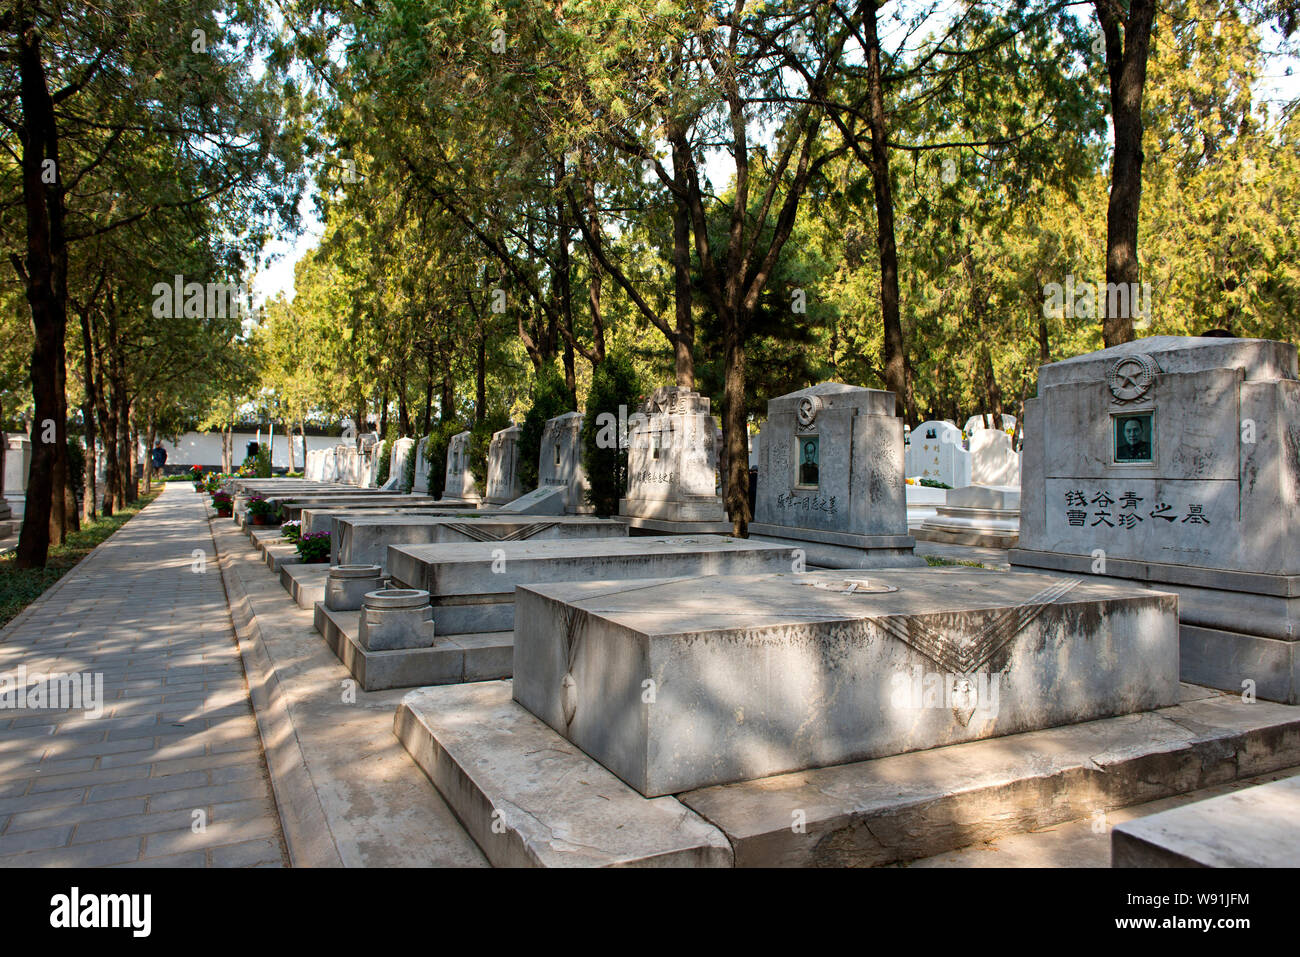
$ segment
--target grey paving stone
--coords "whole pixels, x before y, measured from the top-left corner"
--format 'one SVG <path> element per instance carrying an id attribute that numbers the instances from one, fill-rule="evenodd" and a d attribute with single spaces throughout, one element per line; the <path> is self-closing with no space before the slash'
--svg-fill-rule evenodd
<path id="1" fill-rule="evenodd" d="M 55 826 L 0 835 L 0 855 L 6 855 L 28 851 L 61 847 L 67 844 L 72 831 L 72 826 L 60 825 Z"/>
<path id="2" fill-rule="evenodd" d="M 116 840 L 74 847 L 66 847 L 9 856 L 0 856 L 0 867 L 98 867 L 138 860 L 142 841 L 137 837 Z"/>
<path id="3" fill-rule="evenodd" d="M 71 844 L 80 844 L 116 838 L 157 833 L 192 826 L 195 821 L 189 808 L 181 810 L 140 814 L 100 821 L 78 824 L 72 837 Z"/>
<path id="4" fill-rule="evenodd" d="M 213 848 L 211 852 L 214 866 L 223 867 L 248 867 L 266 864 L 283 864 L 283 854 L 278 842 L 270 839 L 247 842 L 230 846 Z"/>
<path id="5" fill-rule="evenodd" d="M 267 841 L 279 849 L 279 826 L 220 573 L 212 566 L 204 576 L 191 572 L 190 551 L 199 546 L 215 561 L 203 500 L 187 488 L 172 484 L 141 516 L 126 524 L 58 585 L 59 589 L 0 635 L 0 671 L 22 664 L 32 671 L 98 674 L 103 679 L 103 715 L 94 718 L 80 709 L 0 714 L 0 866 L 201 866 L 215 863 L 210 848 L 251 844 L 224 859 L 278 864 L 278 851 L 264 862 L 251 845 Z M 190 829 L 192 810 L 222 808 L 222 823 L 195 834 Z"/>
<path id="6" fill-rule="evenodd" d="M 5 833 L 27 830 L 59 824 L 77 824 L 145 813 L 147 799 L 140 797 L 88 804 L 54 806 L 16 813 L 10 819 Z"/>

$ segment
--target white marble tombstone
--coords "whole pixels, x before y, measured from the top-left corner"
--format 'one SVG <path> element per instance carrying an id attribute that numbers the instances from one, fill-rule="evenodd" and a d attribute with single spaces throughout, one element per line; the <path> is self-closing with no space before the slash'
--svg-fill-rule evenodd
<path id="1" fill-rule="evenodd" d="M 448 447 L 443 498 L 448 501 L 480 503 L 481 499 L 476 478 L 471 470 L 468 458 L 471 434 L 468 430 L 452 436 Z"/>
<path id="2" fill-rule="evenodd" d="M 1037 396 L 1025 405 L 1026 444 L 1023 451 L 1019 547 L 1009 554 L 1013 565 L 1137 580 L 1179 595 L 1181 674 L 1185 681 L 1295 704 L 1300 702 L 1300 391 L 1296 346 L 1279 341 L 1158 335 L 1040 367 Z"/>
<path id="3" fill-rule="evenodd" d="M 546 421 L 543 428 L 539 464 L 539 487 L 563 489 L 566 515 L 593 512 L 585 497 L 587 486 L 585 472 L 581 462 L 582 444 L 581 440 L 584 418 L 580 412 L 569 412 Z"/>
<path id="4" fill-rule="evenodd" d="M 428 491 L 428 483 L 430 471 L 430 463 L 426 454 L 427 447 L 430 436 L 421 436 L 416 445 L 415 449 L 416 455 L 416 460 L 414 477 L 413 492 L 424 493 Z"/>
<path id="5" fill-rule="evenodd" d="M 397 487 L 409 491 L 405 485 L 405 477 L 407 465 L 415 445 L 415 439 L 408 437 L 403 437 L 395 440 L 390 457 L 390 478 L 397 478 Z"/>
<path id="6" fill-rule="evenodd" d="M 349 484 L 357 485 L 360 475 L 360 456 L 354 444 L 347 443 L 336 446 L 336 461 L 338 465 L 338 481 Z"/>
<path id="7" fill-rule="evenodd" d="M 693 391 L 674 386 L 658 388 L 634 417 L 629 417 L 628 487 L 626 497 L 620 500 L 619 512 L 632 526 L 664 531 L 704 532 L 728 530 L 729 526 L 718 488 L 718 453 L 717 428 L 710 416 L 710 399 Z"/>
<path id="8" fill-rule="evenodd" d="M 910 432 L 910 441 L 906 453 L 905 469 L 907 477 L 934 480 L 954 488 L 971 484 L 971 455 L 963 446 L 961 432 L 951 422 L 931 420 L 920 424 Z"/>
<path id="9" fill-rule="evenodd" d="M 836 383 L 821 384 L 770 400 L 760 443 L 759 484 L 751 535 L 803 547 L 810 565 L 862 568 L 925 564 L 913 554 L 914 540 L 907 534 L 902 421 L 894 415 L 893 393 Z"/>
<path id="10" fill-rule="evenodd" d="M 20 433 L 6 434 L 6 449 L 3 482 L 3 497 L 9 505 L 14 518 L 21 519 L 25 512 L 25 498 L 31 459 L 31 442 L 27 435 Z"/>
<path id="11" fill-rule="evenodd" d="M 970 485 L 993 486 L 1018 486 L 1020 482 L 1020 455 L 1012 449 L 1010 436 L 1003 431 L 991 429 L 979 429 L 970 435 Z"/>
<path id="12" fill-rule="evenodd" d="M 513 424 L 493 434 L 489 447 L 486 488 L 484 502 L 488 504 L 503 505 L 519 497 L 524 491 L 518 478 L 518 441 L 521 430 L 519 426 Z"/>

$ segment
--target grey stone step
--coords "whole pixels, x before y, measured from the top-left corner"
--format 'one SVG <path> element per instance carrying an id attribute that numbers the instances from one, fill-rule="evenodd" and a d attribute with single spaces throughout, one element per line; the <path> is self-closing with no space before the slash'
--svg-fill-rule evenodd
<path id="1" fill-rule="evenodd" d="M 497 866 L 582 867 L 603 866 L 731 866 L 732 852 L 723 834 L 672 797 L 645 799 L 511 700 L 510 682 L 486 682 L 421 689 L 405 695 L 396 715 L 394 731 L 492 863 Z"/>
<path id="2" fill-rule="evenodd" d="M 1112 867 L 1174 867 L 1293 868 L 1300 864 L 1300 822 L 1296 819 L 1300 806 L 1300 775 L 1197 802 L 1118 825 L 1111 833 Z"/>
<path id="3" fill-rule="evenodd" d="M 315 625 L 327 644 L 364 690 L 369 691 L 494 680 L 510 676 L 513 664 L 513 631 L 436 636 L 433 647 L 373 651 L 362 647 L 358 640 L 361 611 L 342 611 L 327 609 L 322 601 L 314 605 Z"/>
<path id="4" fill-rule="evenodd" d="M 1123 807 L 1300 764 L 1300 708 L 1259 701 L 1249 704 L 1236 697 L 1185 685 L 1185 699 L 1175 707 L 810 771 L 682 793 L 677 798 L 725 831 L 734 848 L 737 866 L 871 866 L 923 857 L 950 849 L 1091 816 L 1095 811 Z M 791 826 L 802 820 L 802 833 Z"/>

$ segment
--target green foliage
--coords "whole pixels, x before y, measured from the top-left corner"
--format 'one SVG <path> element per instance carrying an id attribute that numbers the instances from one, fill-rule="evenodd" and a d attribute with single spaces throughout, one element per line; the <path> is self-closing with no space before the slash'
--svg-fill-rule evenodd
<path id="1" fill-rule="evenodd" d="M 404 466 L 404 472 L 400 484 L 402 491 L 409 492 L 413 491 L 417 456 L 417 443 L 413 443 L 407 454 Z"/>
<path id="2" fill-rule="evenodd" d="M 379 455 L 379 461 L 376 482 L 377 486 L 382 486 L 388 481 L 391 464 L 390 460 L 391 454 L 391 443 L 389 439 L 385 438 L 378 443 L 374 454 Z"/>
<path id="3" fill-rule="evenodd" d="M 259 448 L 256 458 L 256 477 L 261 478 L 270 478 L 272 475 L 272 450 L 270 444 L 262 444 Z"/>
<path id="4" fill-rule="evenodd" d="M 542 435 L 546 421 L 557 416 L 576 410 L 576 400 L 568 389 L 562 376 L 548 368 L 539 375 L 534 386 L 532 406 L 523 418 L 518 443 L 517 470 L 522 489 L 526 491 L 534 489 L 538 486 Z"/>
<path id="5" fill-rule="evenodd" d="M 627 417 L 637 412 L 645 390 L 629 357 L 619 354 L 610 354 L 594 373 L 584 418 L 582 459 L 588 482 L 587 500 L 600 516 L 606 517 L 617 513 L 619 498 L 626 492 L 628 463 L 627 438 L 621 431 Z"/>
<path id="6" fill-rule="evenodd" d="M 457 422 L 451 421 L 436 425 L 426 440 L 425 457 L 429 464 L 427 478 L 427 493 L 436 498 L 442 498 L 445 486 L 447 457 L 450 440 L 454 435 L 463 430 Z"/>
<path id="7" fill-rule="evenodd" d="M 950 489 L 953 487 L 937 480 L 926 478 L 922 478 L 920 481 L 920 485 L 926 487 L 942 489 Z"/>

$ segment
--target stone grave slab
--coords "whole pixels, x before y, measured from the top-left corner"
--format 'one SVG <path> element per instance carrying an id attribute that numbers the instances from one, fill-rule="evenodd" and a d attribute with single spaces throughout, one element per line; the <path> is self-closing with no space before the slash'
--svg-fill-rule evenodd
<path id="1" fill-rule="evenodd" d="M 492 680 L 509 677 L 513 659 L 513 633 L 509 631 L 493 633 L 438 635 L 433 645 L 428 647 L 377 651 L 364 647 L 359 637 L 361 610 L 333 610 L 318 600 L 313 606 L 315 626 L 331 649 L 364 690 L 371 691 Z"/>
<path id="2" fill-rule="evenodd" d="M 471 433 L 466 431 L 454 435 L 449 442 L 447 454 L 443 501 L 453 503 L 465 503 L 476 505 L 481 501 L 482 496 L 477 478 L 470 467 L 469 457 Z"/>
<path id="3" fill-rule="evenodd" d="M 1300 829 L 1295 818 L 1300 805 L 1300 776 L 1292 776 L 1118 824 L 1111 832 L 1112 867 L 1178 867 L 1295 868 L 1300 861 Z"/>
<path id="4" fill-rule="evenodd" d="M 710 398 L 676 386 L 658 388 L 629 422 L 628 453 L 628 484 L 626 497 L 620 499 L 619 512 L 633 527 L 665 532 L 727 532 L 731 530 L 718 489 L 718 462 L 720 434 L 710 414 Z"/>
<path id="5" fill-rule="evenodd" d="M 514 514 L 547 515 L 557 516 L 566 514 L 565 492 L 561 488 L 553 486 L 549 487 L 543 486 L 500 506 L 500 511 Z"/>
<path id="6" fill-rule="evenodd" d="M 914 540 L 908 535 L 904 480 L 902 422 L 894 414 L 893 393 L 834 383 L 824 383 L 768 401 L 768 416 L 762 427 L 760 471 L 754 519 L 748 528 L 753 536 L 803 548 L 808 564 L 830 567 L 872 568 L 925 565 L 913 552 Z"/>
<path id="7" fill-rule="evenodd" d="M 577 749 L 557 739 L 543 724 L 512 703 L 508 683 L 487 682 L 416 690 L 405 696 L 395 718 L 394 732 L 495 866 L 573 867 L 632 866 L 675 867 L 698 866 L 729 867 L 732 863 L 731 848 L 722 833 L 671 797 L 647 801 Z"/>
<path id="8" fill-rule="evenodd" d="M 521 429 L 514 424 L 493 434 L 489 447 L 486 488 L 484 498 L 486 504 L 503 505 L 517 499 L 524 491 L 518 477 L 518 442 Z"/>
<path id="9" fill-rule="evenodd" d="M 610 537 L 589 539 L 509 542 L 473 542 L 421 545 L 389 545 L 386 567 L 395 587 L 421 588 L 429 592 L 439 635 L 503 631 L 515 627 L 515 586 L 540 582 L 591 581 L 662 576 L 666 574 L 701 576 L 789 570 L 794 565 L 794 549 L 774 544 L 712 536 L 688 537 Z"/>
<path id="10" fill-rule="evenodd" d="M 948 491 L 945 503 L 936 509 L 936 514 L 912 532 L 918 540 L 986 547 L 1012 548 L 1018 541 L 1020 491 L 1019 486 L 974 486 Z"/>
<path id="11" fill-rule="evenodd" d="M 335 536 L 332 557 L 335 564 L 378 564 L 386 568 L 389 545 L 408 545 L 462 542 L 486 542 L 491 543 L 562 539 L 627 538 L 627 525 L 617 520 L 604 520 L 591 516 L 560 516 L 533 518 L 521 515 L 506 516 L 482 515 L 474 517 L 446 516 L 414 516 L 395 514 L 380 516 L 339 516 L 334 519 Z"/>
<path id="12" fill-rule="evenodd" d="M 1246 707 L 1235 697 L 1182 684 L 1182 701 L 1173 707 L 684 792 L 675 799 L 726 835 L 737 867 L 877 866 L 926 857 L 959 847 L 1093 816 L 1095 812 L 1138 804 L 1296 765 L 1300 760 L 1300 709 L 1262 702 Z M 581 832 L 586 853 L 614 854 L 626 836 L 604 801 L 547 800 L 548 794 L 565 794 L 574 780 L 590 782 L 603 767 L 548 760 L 556 754 L 590 758 L 510 698 L 510 681 L 422 689 L 407 695 L 398 711 L 396 732 L 462 821 L 477 814 L 482 825 L 471 833 L 496 864 L 489 842 L 506 840 L 486 826 L 494 808 L 520 808 L 526 820 L 557 829 L 561 840 Z M 610 776 L 630 796 L 623 816 L 666 799 L 643 797 Z M 546 830 L 532 830 L 549 847 Z"/>
<path id="13" fill-rule="evenodd" d="M 905 489 L 905 497 L 907 509 L 907 520 L 909 531 L 915 537 L 913 529 L 922 525 L 925 521 L 938 513 L 938 507 L 946 504 L 949 490 L 914 484 L 908 484 Z"/>
<path id="14" fill-rule="evenodd" d="M 279 570 L 281 584 L 299 606 L 305 610 L 312 610 L 315 604 L 324 600 L 326 585 L 329 575 L 330 565 L 323 563 L 289 563 L 281 566 Z"/>
<path id="15" fill-rule="evenodd" d="M 384 506 L 366 505 L 339 506 L 331 505 L 303 507 L 298 514 L 304 532 L 327 531 L 334 535 L 336 519 L 340 518 L 385 516 L 426 517 L 448 516 L 475 517 L 495 511 L 491 509 L 475 508 L 467 503 L 453 505 L 445 504 L 434 506 L 412 506 L 396 508 Z"/>
<path id="16" fill-rule="evenodd" d="M 737 867 L 869 867 L 920 858 L 1014 834 L 1043 829 L 1117 808 L 1135 805 L 1293 766 L 1300 755 L 1300 715 L 1294 707 L 1261 702 L 1244 708 L 1238 698 L 1183 685 L 1184 700 L 1175 707 L 966 743 L 942 748 L 698 790 L 678 795 L 678 799 L 724 831 L 733 845 Z M 803 811 L 805 829 L 797 834 L 790 825 L 795 811 Z"/>
<path id="17" fill-rule="evenodd" d="M 1294 704 L 1300 702 L 1300 391 L 1295 345 L 1267 340 L 1153 336 L 1040 368 L 1038 396 L 1025 402 L 1025 429 L 1039 440 L 1026 444 L 1022 459 L 1020 543 L 1009 555 L 1014 566 L 1144 581 L 1179 595 L 1184 680 Z"/>
<path id="18" fill-rule="evenodd" d="M 521 584 L 516 594 L 514 695 L 517 701 L 643 794 L 653 796 L 802 769 L 856 761 L 1172 705 L 1178 702 L 1178 643 L 1176 598 L 1136 585 L 1113 585 L 1056 576 L 962 568 L 873 570 L 869 576 L 830 572 L 615 583 L 588 580 L 551 584 Z M 646 681 L 655 692 L 653 703 L 645 703 Z"/>
<path id="19" fill-rule="evenodd" d="M 546 421 L 543 428 L 539 461 L 539 488 L 558 489 L 563 491 L 565 511 L 571 514 L 593 512 L 586 500 L 587 480 L 581 461 L 584 416 L 577 412 L 570 412 Z"/>

